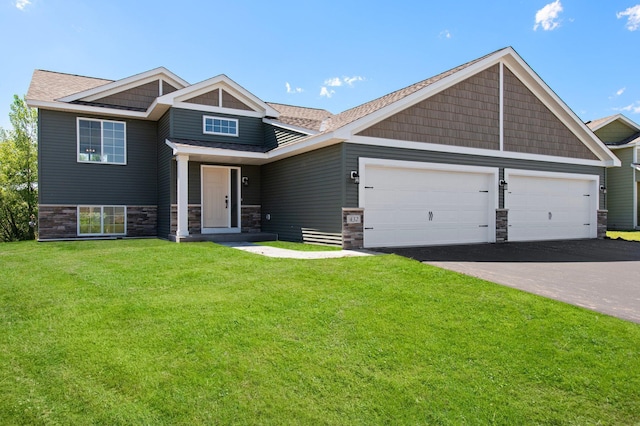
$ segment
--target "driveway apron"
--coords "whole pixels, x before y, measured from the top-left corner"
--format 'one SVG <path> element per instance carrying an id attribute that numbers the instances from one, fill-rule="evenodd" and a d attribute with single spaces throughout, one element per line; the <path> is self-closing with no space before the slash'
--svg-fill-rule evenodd
<path id="1" fill-rule="evenodd" d="M 631 321 L 640 323 L 640 243 L 618 240 L 574 240 L 570 241 L 528 242 L 431 247 L 387 248 L 379 251 L 401 255 L 429 264 L 575 305 Z"/>

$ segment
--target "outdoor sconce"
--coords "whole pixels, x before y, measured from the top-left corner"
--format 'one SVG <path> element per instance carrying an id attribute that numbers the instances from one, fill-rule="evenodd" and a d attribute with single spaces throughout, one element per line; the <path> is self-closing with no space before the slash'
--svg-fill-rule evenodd
<path id="1" fill-rule="evenodd" d="M 249 184 L 249 178 L 247 176 L 243 176 L 241 179 L 242 185 L 244 186 L 248 186 Z"/>
<path id="2" fill-rule="evenodd" d="M 357 171 L 354 170 L 350 172 L 350 180 L 351 178 L 354 182 L 354 184 L 359 184 L 359 175 Z"/>
<path id="3" fill-rule="evenodd" d="M 503 188 L 505 190 L 509 189 L 508 188 L 508 183 L 504 180 L 500 180 L 499 182 L 499 186 Z"/>
<path id="4" fill-rule="evenodd" d="M 607 189 L 604 185 L 600 185 L 599 189 L 601 190 L 599 191 L 605 194 L 607 193 Z"/>

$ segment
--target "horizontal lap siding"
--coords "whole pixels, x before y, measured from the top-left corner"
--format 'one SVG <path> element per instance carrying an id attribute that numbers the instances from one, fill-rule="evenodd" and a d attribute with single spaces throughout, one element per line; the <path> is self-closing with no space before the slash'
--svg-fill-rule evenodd
<path id="1" fill-rule="evenodd" d="M 469 78 L 441 92 L 382 121 L 359 133 L 362 136 L 459 146 L 499 150 L 499 74 L 497 65 Z"/>
<path id="2" fill-rule="evenodd" d="M 201 141 L 223 143 L 237 144 L 256 145 L 261 146 L 264 142 L 264 132 L 261 118 L 237 116 L 226 114 L 213 113 L 174 108 L 171 110 L 172 118 L 172 122 L 171 137 L 175 138 L 196 140 Z M 203 116 L 211 116 L 236 119 L 238 120 L 238 126 L 239 136 L 212 135 L 203 133 Z"/>
<path id="3" fill-rule="evenodd" d="M 157 205 L 157 126 L 155 122 L 128 119 L 116 120 L 126 122 L 127 165 L 118 165 L 77 162 L 77 115 L 63 112 L 39 110 L 39 128 L 47 130 L 40 133 L 39 146 L 39 175 L 40 203 L 45 204 L 62 204 L 66 205 L 85 204 L 112 204 Z M 80 117 L 112 119 L 113 118 L 88 115 Z"/>
<path id="4" fill-rule="evenodd" d="M 277 233 L 282 240 L 301 241 L 303 228 L 318 230 L 322 233 L 340 233 L 342 224 L 341 211 L 343 204 L 342 192 L 347 178 L 342 165 L 342 145 L 336 145 L 292 157 L 262 166 L 262 231 Z M 271 214 L 271 220 L 264 219 L 266 214 Z"/>
<path id="5" fill-rule="evenodd" d="M 605 169 L 600 167 L 575 165 L 527 160 L 505 159 L 472 155 L 392 148 L 347 143 L 345 150 L 345 170 L 358 170 L 359 161 L 360 157 L 408 161 L 428 162 L 450 164 L 493 167 L 500 168 L 500 177 L 503 177 L 504 168 L 557 172 L 599 175 L 602 183 Z M 345 207 L 358 207 L 358 185 L 346 184 L 346 200 Z M 601 193 L 600 206 L 604 206 L 604 197 Z M 500 196 L 500 206 L 504 206 L 502 196 Z"/>
<path id="6" fill-rule="evenodd" d="M 158 146 L 158 173 L 157 177 L 158 185 L 158 236 L 162 238 L 166 238 L 170 231 L 170 226 L 171 182 L 172 158 L 173 156 L 172 151 L 166 144 L 166 140 L 169 136 L 170 132 L 170 113 L 168 112 L 158 121 L 158 138 L 157 142 Z"/>
<path id="7" fill-rule="evenodd" d="M 633 169 L 629 166 L 633 159 L 633 148 L 619 149 L 614 151 L 615 155 L 621 160 L 622 166 L 607 169 L 607 189 L 608 229 L 626 230 L 633 229 L 633 186 L 635 183 L 633 180 Z"/>
<path id="8" fill-rule="evenodd" d="M 274 149 L 274 148 L 287 145 L 295 142 L 303 138 L 308 137 L 307 135 L 290 130 L 266 124 L 264 126 L 264 136 L 265 146 L 270 149 Z"/>
<path id="9" fill-rule="evenodd" d="M 621 122 L 616 120 L 609 124 L 594 132 L 603 142 L 608 143 L 617 143 L 621 142 L 630 137 L 636 133 L 635 129 L 632 128 Z"/>
<path id="10" fill-rule="evenodd" d="M 575 158 L 598 160 L 597 156 L 586 147 L 546 106 L 505 66 L 504 71 L 504 150 L 515 152 Z"/>

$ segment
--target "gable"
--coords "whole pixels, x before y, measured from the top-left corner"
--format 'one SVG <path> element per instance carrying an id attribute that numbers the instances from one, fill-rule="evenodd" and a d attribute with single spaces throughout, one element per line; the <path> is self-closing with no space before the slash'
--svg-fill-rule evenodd
<path id="1" fill-rule="evenodd" d="M 165 94 L 169 94 L 179 89 L 175 87 L 167 82 L 163 80 L 162 83 L 162 93 Z"/>
<path id="2" fill-rule="evenodd" d="M 160 83 L 158 79 L 127 90 L 104 97 L 92 100 L 91 103 L 101 105 L 115 106 L 137 110 L 146 110 L 160 94 Z"/>
<path id="3" fill-rule="evenodd" d="M 541 100 L 528 89 L 506 65 L 504 71 L 504 150 L 513 152 L 598 160 L 597 156 L 543 104 Z"/>
<path id="4" fill-rule="evenodd" d="M 191 98 L 186 99 L 183 102 L 194 104 L 212 106 L 232 109 L 249 111 L 253 111 L 253 109 L 232 95 L 224 89 L 218 88 Z"/>
<path id="5" fill-rule="evenodd" d="M 499 132 L 499 65 L 494 65 L 449 88 L 442 91 L 358 133 L 358 135 L 363 136 L 477 148 L 496 150 L 500 149 Z"/>
<path id="6" fill-rule="evenodd" d="M 618 120 L 615 120 L 599 129 L 593 132 L 604 142 L 609 143 L 616 144 L 624 141 L 632 136 L 637 133 L 637 130 L 633 128 Z"/>
<path id="7" fill-rule="evenodd" d="M 204 105 L 214 106 L 218 107 L 220 99 L 220 92 L 219 94 L 220 89 L 216 89 L 211 91 L 192 98 L 186 99 L 184 102 L 195 104 Z"/>

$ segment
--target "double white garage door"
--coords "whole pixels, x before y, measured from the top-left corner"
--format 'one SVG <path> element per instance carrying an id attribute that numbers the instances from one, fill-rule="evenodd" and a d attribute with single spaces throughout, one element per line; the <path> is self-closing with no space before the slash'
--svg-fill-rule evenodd
<path id="1" fill-rule="evenodd" d="M 360 206 L 364 208 L 364 246 L 368 247 L 436 245 L 495 242 L 496 228 L 495 212 L 499 202 L 498 168 L 369 159 L 360 159 Z M 581 238 L 595 238 L 597 229 L 596 223 L 598 176 L 539 172 L 505 169 L 506 188 L 504 194 L 509 223 L 509 241 Z"/>

